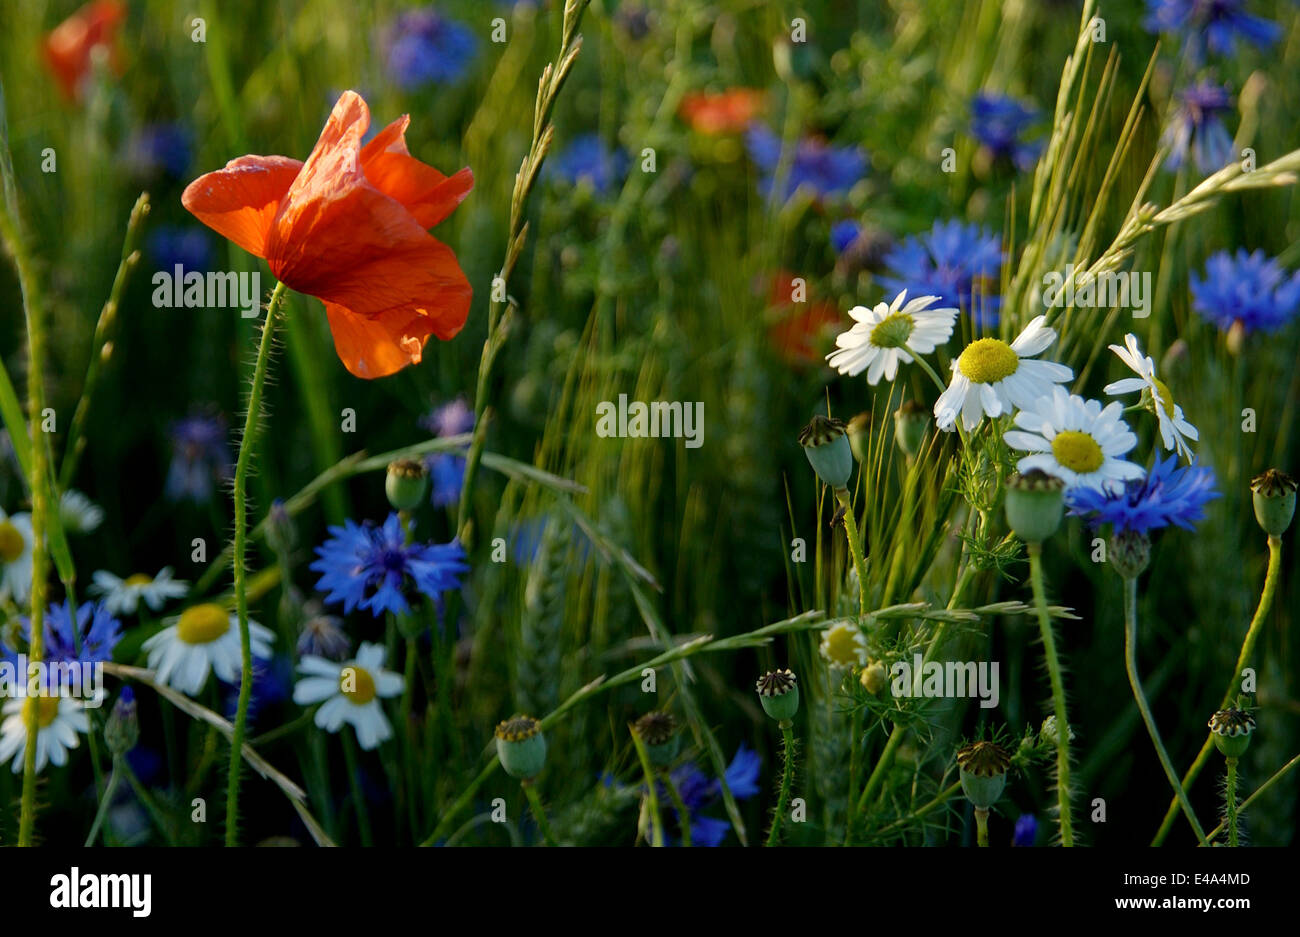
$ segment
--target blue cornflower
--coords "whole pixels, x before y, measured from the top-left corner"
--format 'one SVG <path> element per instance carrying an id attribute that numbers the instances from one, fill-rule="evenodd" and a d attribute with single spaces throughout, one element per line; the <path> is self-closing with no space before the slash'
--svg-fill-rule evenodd
<path id="1" fill-rule="evenodd" d="M 1238 38 L 1263 50 L 1280 39 L 1282 29 L 1278 23 L 1244 12 L 1245 0 L 1147 0 L 1147 16 L 1143 24 L 1149 32 L 1179 34 L 1180 45 L 1186 49 L 1194 62 L 1202 61 L 1207 50 L 1220 55 L 1235 56 Z"/>
<path id="2" fill-rule="evenodd" d="M 718 800 L 721 794 L 721 787 L 718 781 L 707 776 L 691 761 L 672 771 L 672 778 L 690 818 L 692 846 L 719 846 L 730 829 L 730 822 L 705 816 L 701 812 Z M 757 754 L 742 743 L 725 772 L 726 782 L 733 796 L 738 800 L 749 799 L 759 793 L 759 775 L 762 762 Z M 673 817 L 680 822 L 674 809 Z"/>
<path id="3" fill-rule="evenodd" d="M 842 254 L 856 241 L 862 230 L 859 223 L 851 219 L 847 219 L 836 223 L 831 227 L 830 234 L 831 243 L 837 255 Z"/>
<path id="4" fill-rule="evenodd" d="M 439 437 L 455 436 L 471 431 L 476 423 L 473 409 L 469 407 L 463 396 L 459 396 L 447 403 L 435 408 L 432 412 L 420 418 L 419 423 L 423 428 Z"/>
<path id="5" fill-rule="evenodd" d="M 1143 534 L 1172 525 L 1191 530 L 1194 521 L 1203 520 L 1205 503 L 1222 495 L 1216 489 L 1213 469 L 1193 464 L 1178 468 L 1176 454 L 1164 460 L 1158 460 L 1144 478 L 1132 480 L 1123 484 L 1107 483 L 1100 488 L 1076 487 L 1066 494 L 1070 515 L 1082 517 L 1093 528 L 1109 523 L 1114 533 L 1128 532 Z"/>
<path id="6" fill-rule="evenodd" d="M 586 183 L 596 194 L 603 194 L 623 178 L 627 167 L 627 155 L 620 149 L 610 149 L 597 133 L 588 133 L 577 136 L 561 151 L 554 155 L 546 172 L 550 177 L 562 180 L 575 186 Z"/>
<path id="7" fill-rule="evenodd" d="M 144 126 L 134 132 L 127 143 L 124 162 L 134 174 L 146 177 L 164 172 L 176 179 L 184 178 L 189 168 L 191 156 L 191 133 L 179 124 L 164 123 Z"/>
<path id="8" fill-rule="evenodd" d="M 331 538 L 315 550 L 319 557 L 309 568 L 322 574 L 316 587 L 326 594 L 326 602 L 343 603 L 345 614 L 358 607 L 368 609 L 378 618 L 385 612 L 404 614 L 410 610 L 405 594 L 410 587 L 436 601 L 444 591 L 459 588 L 459 576 L 469 571 L 464 552 L 458 540 L 439 545 L 408 542 L 398 513 L 391 513 L 380 527 L 368 521 L 363 526 L 346 519 L 344 527 L 329 526 Z"/>
<path id="9" fill-rule="evenodd" d="M 445 18 L 430 7 L 402 13 L 389 27 L 384 41 L 387 73 L 398 87 L 408 91 L 431 83 L 450 84 L 461 79 L 477 53 L 477 39 L 469 27 Z"/>
<path id="10" fill-rule="evenodd" d="M 165 489 L 167 497 L 175 502 L 186 499 L 205 504 L 211 498 L 215 482 L 227 480 L 231 474 L 232 461 L 228 444 L 225 419 L 218 415 L 194 414 L 173 424 L 170 431 L 173 454 Z"/>
<path id="11" fill-rule="evenodd" d="M 1014 829 L 1012 846 L 1019 847 L 1032 847 L 1036 839 L 1038 824 L 1035 816 L 1031 814 L 1022 814 L 1017 818 Z"/>
<path id="12" fill-rule="evenodd" d="M 1225 251 L 1217 252 L 1206 261 L 1206 276 L 1203 281 L 1195 272 L 1190 275 L 1190 288 L 1193 298 L 1193 308 L 1205 319 L 1226 331 L 1239 322 L 1245 331 L 1276 331 L 1294 318 L 1300 305 L 1300 272 L 1288 274 L 1276 259 L 1268 258 L 1261 249 L 1248 254 L 1244 249 L 1238 249 L 1235 256 Z"/>
<path id="13" fill-rule="evenodd" d="M 70 603 L 65 600 L 62 604 L 52 604 L 47 608 L 43 623 L 44 657 L 47 662 L 81 662 L 90 663 L 110 660 L 114 648 L 122 636 L 120 623 L 102 602 L 85 602 L 77 609 L 75 627 Z M 21 617 L 18 630 L 26 644 L 30 644 L 31 630 L 31 618 Z M 8 646 L 8 642 L 0 641 L 1 656 L 13 663 L 20 648 Z M 81 649 L 79 655 L 76 649 L 79 640 Z"/>
<path id="14" fill-rule="evenodd" d="M 1222 168 L 1233 159 L 1233 141 L 1220 116 L 1233 110 L 1230 94 L 1226 87 L 1209 80 L 1204 80 L 1181 91 L 1178 95 L 1181 102 L 1161 137 L 1161 143 L 1170 149 L 1164 168 L 1174 172 L 1185 163 L 1189 151 L 1198 170 L 1206 175 Z"/>
<path id="15" fill-rule="evenodd" d="M 163 225 L 151 232 L 147 240 L 146 247 L 155 269 L 172 275 L 177 264 L 187 271 L 205 272 L 210 269 L 213 254 L 211 238 L 204 229 L 194 226 L 175 226 Z"/>
<path id="16" fill-rule="evenodd" d="M 1042 141 L 1025 141 L 1021 139 L 1023 133 L 1037 119 L 1038 113 L 1036 109 L 1013 97 L 990 92 L 980 92 L 973 98 L 971 107 L 972 113 L 971 133 L 981 144 L 989 149 L 994 157 L 1009 160 L 1018 169 L 1023 171 L 1031 169 L 1037 160 L 1043 148 Z"/>
<path id="17" fill-rule="evenodd" d="M 886 254 L 883 261 L 889 273 L 879 279 L 891 295 L 906 289 L 911 296 L 938 295 L 942 303 L 971 312 L 977 325 L 987 327 L 996 326 L 1001 299 L 992 293 L 997 287 L 1004 256 L 998 238 L 976 225 L 952 221 L 936 222 L 928 232 L 909 237 Z M 978 294 L 978 308 L 971 308 Z"/>
<path id="18" fill-rule="evenodd" d="M 818 198 L 826 198 L 846 193 L 867 174 L 867 154 L 861 147 L 840 147 L 812 138 L 805 138 L 799 142 L 790 166 L 783 199 L 787 199 L 802 186 L 808 186 Z M 759 183 L 759 192 L 767 198 L 771 193 L 782 149 L 782 139 L 764 125 L 755 123 L 746 132 L 746 144 L 751 158 L 763 173 Z"/>
<path id="19" fill-rule="evenodd" d="M 433 453 L 426 458 L 425 463 L 429 473 L 431 485 L 430 502 L 437 507 L 446 507 L 459 503 L 466 466 L 466 458 L 452 453 Z"/>

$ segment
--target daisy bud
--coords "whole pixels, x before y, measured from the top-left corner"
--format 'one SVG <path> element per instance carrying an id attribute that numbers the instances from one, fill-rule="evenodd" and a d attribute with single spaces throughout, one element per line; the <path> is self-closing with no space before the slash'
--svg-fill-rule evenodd
<path id="1" fill-rule="evenodd" d="M 388 499 L 393 508 L 399 511 L 409 511 L 419 505 L 424 499 L 428 486 L 428 471 L 422 462 L 410 459 L 399 459 L 390 463 L 388 467 L 385 488 Z"/>
<path id="2" fill-rule="evenodd" d="M 1270 469 L 1252 479 L 1253 504 L 1255 515 L 1259 524 L 1270 537 L 1279 537 L 1289 526 L 1295 512 L 1297 483 L 1293 478 L 1276 469 Z"/>
<path id="3" fill-rule="evenodd" d="M 1058 741 L 1057 722 L 1055 715 L 1050 715 L 1044 719 L 1040 729 L 1040 737 L 1054 747 L 1056 746 Z M 1071 725 L 1068 729 L 1069 740 L 1072 741 L 1076 738 L 1074 730 Z"/>
<path id="4" fill-rule="evenodd" d="M 139 736 L 137 709 L 132 688 L 126 685 L 122 690 L 105 724 L 104 733 L 105 742 L 113 755 L 124 755 L 134 747 Z"/>
<path id="5" fill-rule="evenodd" d="M 523 780 L 530 780 L 540 774 L 545 764 L 547 749 L 545 739 L 538 720 L 526 715 L 521 715 L 502 722 L 496 727 L 495 734 L 498 756 L 505 771 L 512 777 Z"/>
<path id="6" fill-rule="evenodd" d="M 860 682 L 864 689 L 873 696 L 879 695 L 887 684 L 887 672 L 883 664 L 877 660 L 870 663 L 861 673 Z"/>
<path id="7" fill-rule="evenodd" d="M 930 423 L 930 411 L 915 400 L 909 400 L 900 406 L 894 413 L 895 429 L 895 441 L 900 450 L 909 458 L 915 458 L 922 448 Z"/>
<path id="8" fill-rule="evenodd" d="M 764 711 L 774 720 L 783 721 L 792 719 L 798 710 L 799 702 L 799 692 L 795 675 L 788 669 L 768 672 L 758 679 L 756 687 Z"/>
<path id="9" fill-rule="evenodd" d="M 1035 469 L 1023 474 L 1015 473 L 1006 482 L 1005 514 L 1009 527 L 1022 540 L 1028 543 L 1040 543 L 1053 535 L 1059 527 L 1063 515 L 1065 481 L 1039 470 Z"/>
<path id="10" fill-rule="evenodd" d="M 853 456 L 844 423 L 837 419 L 815 415 L 799 436 L 799 440 L 811 465 L 821 481 L 836 490 L 845 489 L 850 478 L 853 466 Z"/>
<path id="11" fill-rule="evenodd" d="M 1248 748 L 1251 735 L 1257 726 L 1254 717 L 1246 711 L 1235 708 L 1217 711 L 1207 723 L 1214 735 L 1215 745 L 1226 758 L 1240 758 Z"/>
<path id="12" fill-rule="evenodd" d="M 853 456 L 860 463 L 867 462 L 867 453 L 870 441 L 870 414 L 863 412 L 852 418 L 847 424 L 846 431 Z"/>
<path id="13" fill-rule="evenodd" d="M 963 791 L 975 808 L 987 810 L 992 807 L 1002 795 L 1006 784 L 1006 775 L 1011 763 L 1010 754 L 998 744 L 990 741 L 977 741 L 966 745 L 959 749 L 956 756 L 959 767 L 959 773 Z"/>
<path id="14" fill-rule="evenodd" d="M 661 768 L 668 766 L 676 756 L 680 747 L 680 736 L 676 719 L 670 713 L 661 711 L 652 711 L 639 718 L 634 724 L 633 729 L 644 744 L 651 764 Z"/>
<path id="15" fill-rule="evenodd" d="M 1147 534 L 1124 530 L 1112 533 L 1108 545 L 1108 553 L 1111 564 L 1119 575 L 1126 579 L 1135 579 L 1147 568 L 1150 558 L 1150 540 Z"/>

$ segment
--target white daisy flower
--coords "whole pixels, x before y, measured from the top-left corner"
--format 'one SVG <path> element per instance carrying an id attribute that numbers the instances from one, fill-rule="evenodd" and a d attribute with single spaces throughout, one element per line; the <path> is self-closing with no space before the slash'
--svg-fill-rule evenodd
<path id="1" fill-rule="evenodd" d="M 143 648 L 148 654 L 148 668 L 155 670 L 158 681 L 171 686 L 191 696 L 196 696 L 206 683 L 209 673 L 213 671 L 222 682 L 239 683 L 242 663 L 238 616 L 218 604 L 208 603 L 188 608 L 168 626 L 144 643 Z M 270 659 L 273 634 L 268 628 L 249 620 L 252 657 Z"/>
<path id="2" fill-rule="evenodd" d="M 315 716 L 315 725 L 330 732 L 338 732 L 345 721 L 352 725 L 362 748 L 369 751 L 393 736 L 393 731 L 380 703 L 380 699 L 394 697 L 402 693 L 404 682 L 401 675 L 383 670 L 385 651 L 382 645 L 362 642 L 354 660 L 341 663 L 312 655 L 304 656 L 299 663 L 299 671 L 306 676 L 294 686 L 293 698 L 296 703 L 305 706 L 322 703 Z"/>
<path id="3" fill-rule="evenodd" d="M 32 706 L 36 707 L 37 725 L 35 770 L 39 774 L 49 762 L 59 767 L 67 763 L 67 752 L 80 744 L 76 733 L 88 734 L 89 720 L 81 703 L 72 699 L 53 696 L 31 696 L 7 700 L 0 711 L 5 717 L 0 724 L 0 765 L 12 758 L 12 772 L 19 773 L 23 770 L 27 738 L 27 717 Z"/>
<path id="4" fill-rule="evenodd" d="M 866 639 L 861 630 L 856 625 L 842 621 L 823 631 L 819 649 L 821 654 L 833 667 L 843 669 L 866 666 L 868 658 L 868 651 Z"/>
<path id="5" fill-rule="evenodd" d="M 1100 402 L 1069 394 L 1064 388 L 1053 387 L 1051 396 L 1016 414 L 1015 423 L 1021 429 L 1008 431 L 1003 438 L 1010 447 L 1034 453 L 1018 460 L 1017 470 L 1022 473 L 1037 469 L 1062 479 L 1068 489 L 1078 486 L 1100 488 L 1108 481 L 1120 482 L 1145 477 L 1142 467 L 1119 458 L 1137 446 L 1137 438 L 1122 419 L 1123 408 L 1119 402 L 1112 402 L 1103 409 Z"/>
<path id="6" fill-rule="evenodd" d="M 1056 331 L 1046 326 L 1046 316 L 1038 316 L 1027 325 L 1012 343 L 993 338 L 982 338 L 971 343 L 951 365 L 953 376 L 949 386 L 936 401 L 934 411 L 938 428 L 952 432 L 959 415 L 966 431 L 972 431 L 986 415 L 994 419 L 1018 409 L 1026 409 L 1052 393 L 1053 385 L 1073 379 L 1072 369 L 1059 363 L 1029 359 L 1045 350 L 1055 339 Z"/>
<path id="7" fill-rule="evenodd" d="M 84 493 L 74 489 L 69 489 L 63 493 L 60 503 L 60 516 L 63 526 L 72 533 L 89 534 L 99 527 L 103 519 L 104 513 L 102 509 L 88 498 Z"/>
<path id="8" fill-rule="evenodd" d="M 1136 336 L 1130 333 L 1125 336 L 1126 349 L 1114 344 L 1108 346 L 1124 364 L 1137 374 L 1137 378 L 1125 378 L 1107 385 L 1103 391 L 1110 395 L 1120 395 L 1145 390 L 1150 396 L 1162 442 L 1166 450 L 1175 450 L 1190 462 L 1193 458 L 1193 453 L 1185 439 L 1198 440 L 1199 436 L 1197 429 L 1185 419 L 1181 408 L 1177 406 L 1167 385 L 1155 377 L 1155 364 L 1151 357 L 1142 355 Z"/>
<path id="9" fill-rule="evenodd" d="M 32 580 L 32 554 L 34 539 L 30 513 L 8 515 L 0 508 L 0 601 L 8 597 L 20 606 L 25 603 L 30 592 Z"/>
<path id="10" fill-rule="evenodd" d="M 866 369 L 868 383 L 875 386 L 883 376 L 889 382 L 894 380 L 900 363 L 912 363 L 913 355 L 928 354 L 951 337 L 958 310 L 954 308 L 927 308 L 942 297 L 924 296 L 907 301 L 907 291 L 903 290 L 891 304 L 881 302 L 872 309 L 857 305 L 848 312 L 855 322 L 851 329 L 838 335 L 835 342 L 838 350 L 826 356 L 829 364 L 841 374 L 856 376 Z"/>
<path id="11" fill-rule="evenodd" d="M 188 591 L 188 583 L 173 579 L 173 568 L 169 566 L 164 568 L 153 578 L 143 574 L 135 574 L 124 579 L 104 570 L 97 571 L 92 575 L 93 583 L 88 590 L 90 594 L 102 597 L 110 613 L 118 616 L 135 614 L 141 600 L 154 612 L 159 611 L 168 599 L 184 597 Z"/>

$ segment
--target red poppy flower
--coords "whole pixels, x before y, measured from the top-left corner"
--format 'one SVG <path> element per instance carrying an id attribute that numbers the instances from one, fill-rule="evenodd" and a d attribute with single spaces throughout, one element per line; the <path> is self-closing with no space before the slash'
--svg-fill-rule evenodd
<path id="1" fill-rule="evenodd" d="M 775 314 L 768 327 L 768 337 L 775 351 L 790 366 L 800 368 L 819 364 L 823 357 L 826 334 L 831 327 L 839 323 L 842 317 L 837 308 L 826 302 L 812 302 L 799 298 L 806 294 L 807 286 L 801 283 L 797 290 L 793 274 L 786 271 L 780 271 L 769 280 L 768 304 Z"/>
<path id="2" fill-rule="evenodd" d="M 108 48 L 112 56 L 112 46 L 118 27 L 125 17 L 125 6 L 120 0 L 96 0 L 82 7 L 52 31 L 45 39 L 44 50 L 46 61 L 58 82 L 63 95 L 69 100 L 79 100 L 82 84 L 90 71 L 92 54 L 96 47 L 102 46 Z M 116 71 L 119 64 L 111 58 L 110 63 Z"/>
<path id="3" fill-rule="evenodd" d="M 362 147 L 361 141 L 371 121 L 368 106 L 354 91 L 342 94 L 305 164 L 282 156 L 243 156 L 193 181 L 182 194 L 183 205 L 206 225 L 267 262 L 275 276 L 292 289 L 323 300 L 338 355 L 350 372 L 361 378 L 383 377 L 421 360 L 424 345 L 431 333 L 444 341 L 457 335 L 467 319 L 472 290 L 452 251 L 425 230 L 443 221 L 470 192 L 474 179 L 468 167 L 450 177 L 410 156 L 404 137 L 410 116 L 398 118 Z"/>
<path id="4" fill-rule="evenodd" d="M 764 97 L 762 92 L 745 88 L 736 88 L 718 93 L 692 93 L 684 95 L 679 110 L 680 115 L 697 132 L 710 135 L 741 133 L 764 109 Z"/>

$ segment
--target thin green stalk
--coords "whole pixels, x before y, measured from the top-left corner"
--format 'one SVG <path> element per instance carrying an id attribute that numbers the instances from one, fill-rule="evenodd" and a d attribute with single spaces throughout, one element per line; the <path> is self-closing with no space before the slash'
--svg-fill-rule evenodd
<path id="1" fill-rule="evenodd" d="M 648 811 L 651 824 L 651 832 L 650 843 L 652 847 L 663 847 L 665 843 L 656 782 L 656 773 L 651 763 L 644 743 L 634 728 L 630 727 L 630 733 L 642 770 L 646 787 L 646 792 L 643 803 Z"/>
<path id="2" fill-rule="evenodd" d="M 225 843 L 228 847 L 238 845 L 239 787 L 241 763 L 240 754 L 246 732 L 252 682 L 252 656 L 246 581 L 246 485 L 252 454 L 256 441 L 262 394 L 269 363 L 278 310 L 286 291 L 285 283 L 277 283 L 269 302 L 247 405 L 244 428 L 237 457 L 234 485 L 234 526 L 232 570 L 241 645 L 241 680 L 231 746 L 227 790 Z"/>
<path id="3" fill-rule="evenodd" d="M 1041 542 L 1031 542 L 1027 544 L 1030 562 L 1032 586 L 1052 692 L 1057 732 L 1057 777 L 1058 817 L 1062 846 L 1069 847 L 1073 845 L 1073 838 L 1069 780 L 1070 765 L 1069 744 L 1070 733 L 1062 673 L 1056 649 L 1053 627 L 1047 607 L 1041 557 Z"/>
<path id="4" fill-rule="evenodd" d="M 1175 792 L 1179 802 L 1201 845 L 1206 845 L 1205 834 L 1175 773 L 1153 718 L 1138 677 L 1136 659 L 1137 615 L 1137 578 L 1126 578 L 1124 582 L 1125 634 L 1125 654 L 1128 677 L 1136 701 L 1168 780 Z"/>
<path id="5" fill-rule="evenodd" d="M 988 824 L 989 810 L 986 808 L 975 808 L 974 813 L 977 826 L 977 843 L 979 847 L 989 847 L 989 837 Z"/>
<path id="6" fill-rule="evenodd" d="M 678 823 L 682 839 L 681 844 L 686 849 L 692 846 L 691 825 L 689 811 L 681 796 L 677 786 L 671 776 L 671 772 L 666 769 L 661 772 L 662 780 L 678 817 Z"/>
<path id="7" fill-rule="evenodd" d="M 1258 798 L 1264 794 L 1290 771 L 1300 765 L 1300 753 L 1285 764 L 1237 807 L 1237 814 L 1242 813 Z M 1207 836 L 1207 840 L 1211 841 L 1223 831 L 1225 824 L 1220 822 Z"/>
<path id="8" fill-rule="evenodd" d="M 864 621 L 868 613 L 868 587 L 864 551 L 851 503 L 846 489 L 841 489 L 835 493 L 844 510 L 844 518 L 849 550 L 858 581 L 860 615 Z"/>
<path id="9" fill-rule="evenodd" d="M 1226 818 L 1229 834 L 1229 847 L 1238 847 L 1238 817 L 1237 790 L 1237 758 L 1230 757 L 1226 758 L 1227 778 L 1225 791 L 1226 811 Z"/>
<path id="10" fill-rule="evenodd" d="M 537 822 L 546 844 L 553 847 L 557 844 L 535 785 L 532 780 L 526 779 L 520 783 L 528 800 L 533 814 Z M 659 830 L 660 844 L 662 846 L 662 829 Z"/>
<path id="11" fill-rule="evenodd" d="M 368 847 L 372 845 L 372 840 L 368 809 L 361 789 L 356 744 L 346 729 L 340 733 L 351 795 L 357 820 L 361 846 Z"/>
<path id="12" fill-rule="evenodd" d="M 772 823 L 766 843 L 768 847 L 776 846 L 779 841 L 779 834 L 791 791 L 795 759 L 793 725 L 792 720 L 784 719 L 779 724 L 782 731 L 783 741 L 782 755 L 783 767 L 782 782 Z"/>
<path id="13" fill-rule="evenodd" d="M 885 834 L 897 829 L 903 829 L 926 816 L 955 796 L 962 793 L 962 786 L 959 780 L 942 791 L 931 800 L 908 815 L 892 822 L 879 830 L 879 834 Z"/>
<path id="14" fill-rule="evenodd" d="M 1259 602 L 1246 634 L 1231 678 L 1218 708 L 1223 709 L 1229 706 L 1237 694 L 1242 671 L 1247 665 L 1272 604 L 1281 575 L 1282 555 L 1282 543 L 1280 537 L 1269 536 L 1268 540 L 1269 558 L 1266 575 Z M 1194 762 L 1182 779 L 1182 790 L 1188 791 L 1208 760 L 1213 749 L 1213 733 L 1207 733 L 1206 739 Z M 1160 846 L 1172 828 L 1178 807 L 1178 802 L 1176 797 L 1169 805 L 1160 827 L 1152 842 L 1153 846 Z"/>
<path id="15" fill-rule="evenodd" d="M 88 847 L 93 846 L 109 809 L 121 777 L 121 773 L 118 767 L 122 756 L 114 756 L 114 763 L 101 799 L 91 828 L 84 845 Z"/>
<path id="16" fill-rule="evenodd" d="M 858 813 L 863 812 L 872 797 L 883 783 L 884 776 L 907 732 L 902 726 L 895 726 L 868 780 L 858 801 Z"/>
<path id="17" fill-rule="evenodd" d="M 948 389 L 942 380 L 930 364 L 923 358 L 919 356 L 914 356 L 913 360 L 926 372 L 934 383 L 941 394 Z"/>

